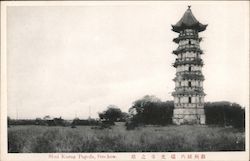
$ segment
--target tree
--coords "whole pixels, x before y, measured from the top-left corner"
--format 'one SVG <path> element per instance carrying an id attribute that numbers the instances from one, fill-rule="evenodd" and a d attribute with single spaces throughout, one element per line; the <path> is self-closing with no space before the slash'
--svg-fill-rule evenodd
<path id="1" fill-rule="evenodd" d="M 125 112 L 122 112 L 122 116 L 119 121 L 123 121 L 123 122 L 129 119 L 129 114 Z"/>
<path id="2" fill-rule="evenodd" d="M 115 105 L 110 105 L 106 108 L 108 109 L 100 113 L 99 114 L 99 118 L 103 121 L 105 121 L 110 123 L 114 123 L 116 121 L 120 121 L 122 120 L 124 115 L 120 109 Z"/>
<path id="3" fill-rule="evenodd" d="M 61 115 L 59 118 L 54 118 L 53 120 L 56 126 L 65 126 L 65 121 L 66 120 L 62 119 Z"/>
<path id="4" fill-rule="evenodd" d="M 145 107 L 148 106 L 153 103 L 161 102 L 161 100 L 155 96 L 153 95 L 145 95 L 144 97 L 138 100 L 134 101 L 133 105 L 132 106 L 129 110 L 129 114 L 132 115 L 141 114 L 144 110 Z"/>
<path id="5" fill-rule="evenodd" d="M 135 101 L 132 106 L 129 110 L 129 113 L 131 117 L 129 121 L 130 123 L 135 125 L 144 124 L 149 124 L 160 125 L 171 124 L 172 122 L 173 109 L 174 107 L 173 101 L 169 101 L 163 102 L 158 98 L 155 96 L 151 95 L 147 95 L 140 99 Z M 126 124 L 129 125 L 129 123 Z"/>
<path id="6" fill-rule="evenodd" d="M 243 108 L 238 104 L 225 101 L 220 101 L 222 102 L 209 102 L 205 103 L 205 107 L 206 123 L 209 124 L 214 124 L 224 126 L 232 126 L 238 128 L 244 128 L 245 126 L 245 109 Z"/>
<path id="7" fill-rule="evenodd" d="M 46 121 L 41 119 L 42 118 L 36 118 L 35 120 L 35 124 L 38 125 L 46 125 Z"/>

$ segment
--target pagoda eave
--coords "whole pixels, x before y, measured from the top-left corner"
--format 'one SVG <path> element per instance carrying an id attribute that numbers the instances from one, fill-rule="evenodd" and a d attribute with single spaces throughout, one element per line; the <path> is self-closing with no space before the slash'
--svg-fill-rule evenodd
<path id="1" fill-rule="evenodd" d="M 189 64 L 197 65 L 202 66 L 204 65 L 203 61 L 200 59 L 195 59 L 193 60 L 178 61 L 175 61 L 175 63 L 173 63 L 173 67 L 175 67 L 176 69 L 177 66 Z"/>
<path id="2" fill-rule="evenodd" d="M 202 39 L 201 37 L 199 38 L 198 36 L 190 35 L 186 35 L 184 36 L 180 36 L 176 38 L 173 39 L 173 43 L 174 42 L 178 44 L 181 40 L 186 40 L 191 39 L 198 40 L 200 43 Z"/>
<path id="3" fill-rule="evenodd" d="M 174 50 L 172 53 L 176 55 L 179 55 L 177 54 L 185 52 L 190 51 L 197 52 L 201 54 L 203 54 L 203 51 L 198 48 L 194 47 L 192 48 L 186 48 Z"/>
<path id="4" fill-rule="evenodd" d="M 172 96 L 191 96 L 189 95 L 196 96 L 205 96 L 206 95 L 203 91 L 199 92 L 195 91 L 179 91 L 181 92 L 177 91 L 173 91 L 175 92 L 172 92 Z"/>
<path id="5" fill-rule="evenodd" d="M 196 24 L 191 26 L 183 24 L 179 25 L 172 25 L 172 31 L 179 33 L 184 30 L 187 29 L 191 29 L 195 30 L 199 32 L 205 31 L 207 26 L 207 25 L 208 24 L 204 25 L 200 23 L 198 23 Z"/>
<path id="6" fill-rule="evenodd" d="M 206 79 L 204 78 L 186 78 L 182 80 L 191 80 L 189 81 L 194 80 L 204 81 Z M 175 82 L 180 79 L 177 78 L 174 78 L 173 81 Z"/>
<path id="7" fill-rule="evenodd" d="M 184 80 L 203 80 L 201 81 L 205 80 L 204 76 L 203 75 L 191 74 L 184 74 L 181 76 L 178 76 L 173 79 L 175 81 L 176 79 L 177 81 L 179 77 L 180 77 Z"/>

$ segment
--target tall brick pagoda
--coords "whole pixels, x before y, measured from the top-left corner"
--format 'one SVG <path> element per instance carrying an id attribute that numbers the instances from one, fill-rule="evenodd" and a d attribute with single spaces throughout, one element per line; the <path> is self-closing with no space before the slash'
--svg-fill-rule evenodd
<path id="1" fill-rule="evenodd" d="M 201 58 L 203 52 L 200 48 L 200 41 L 203 39 L 199 37 L 199 33 L 205 30 L 207 26 L 200 23 L 194 16 L 191 10 L 189 5 L 188 8 L 181 19 L 174 25 L 172 25 L 172 31 L 176 32 L 180 35 L 172 40 L 178 44 L 178 48 L 172 52 L 177 56 L 177 57 L 173 65 L 176 69 L 176 77 L 173 79 L 175 83 L 175 90 L 172 94 L 174 98 L 174 106 L 175 106 L 173 114 L 173 123 L 178 125 L 183 124 L 205 124 L 204 103 L 204 98 L 205 94 L 203 90 L 203 85 L 204 77 L 202 73 L 203 62 Z"/>

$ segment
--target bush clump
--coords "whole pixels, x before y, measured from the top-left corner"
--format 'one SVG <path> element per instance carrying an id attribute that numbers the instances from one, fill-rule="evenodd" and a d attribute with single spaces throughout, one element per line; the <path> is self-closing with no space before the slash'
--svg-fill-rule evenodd
<path id="1" fill-rule="evenodd" d="M 225 101 L 223 102 L 211 102 L 205 103 L 205 107 L 204 105 L 205 110 L 206 120 L 206 124 L 211 124 L 223 126 L 232 126 L 236 128 L 243 129 L 245 126 L 245 109 L 240 106 L 239 104 L 227 102 Z"/>

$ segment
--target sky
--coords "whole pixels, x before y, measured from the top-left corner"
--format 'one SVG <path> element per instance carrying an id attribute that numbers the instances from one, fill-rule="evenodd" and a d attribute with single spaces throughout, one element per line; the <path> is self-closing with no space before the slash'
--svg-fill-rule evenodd
<path id="1" fill-rule="evenodd" d="M 204 61 L 203 73 L 205 77 L 204 85 L 205 101 L 228 101 L 237 103 L 248 108 L 249 94 L 249 38 L 248 1 L 198 2 L 165 2 L 161 1 L 155 2 L 120 2 L 90 2 L 67 6 L 12 6 L 7 8 L 7 65 L 8 95 L 7 113 L 12 118 L 41 118 L 47 115 L 54 117 L 61 116 L 66 119 L 98 117 L 98 113 L 106 109 L 108 105 L 117 105 L 122 111 L 127 112 L 135 100 L 139 99 L 146 95 L 154 95 L 164 101 L 173 99 L 171 93 L 174 89 L 175 68 L 171 65 L 177 57 L 171 53 L 178 46 L 171 40 L 179 35 L 171 30 L 171 24 L 177 23 L 187 9 L 187 5 L 192 5 L 191 9 L 195 17 L 203 24 L 208 24 L 207 30 L 199 34 L 203 39 L 200 45 L 205 54 L 201 56 Z"/>

